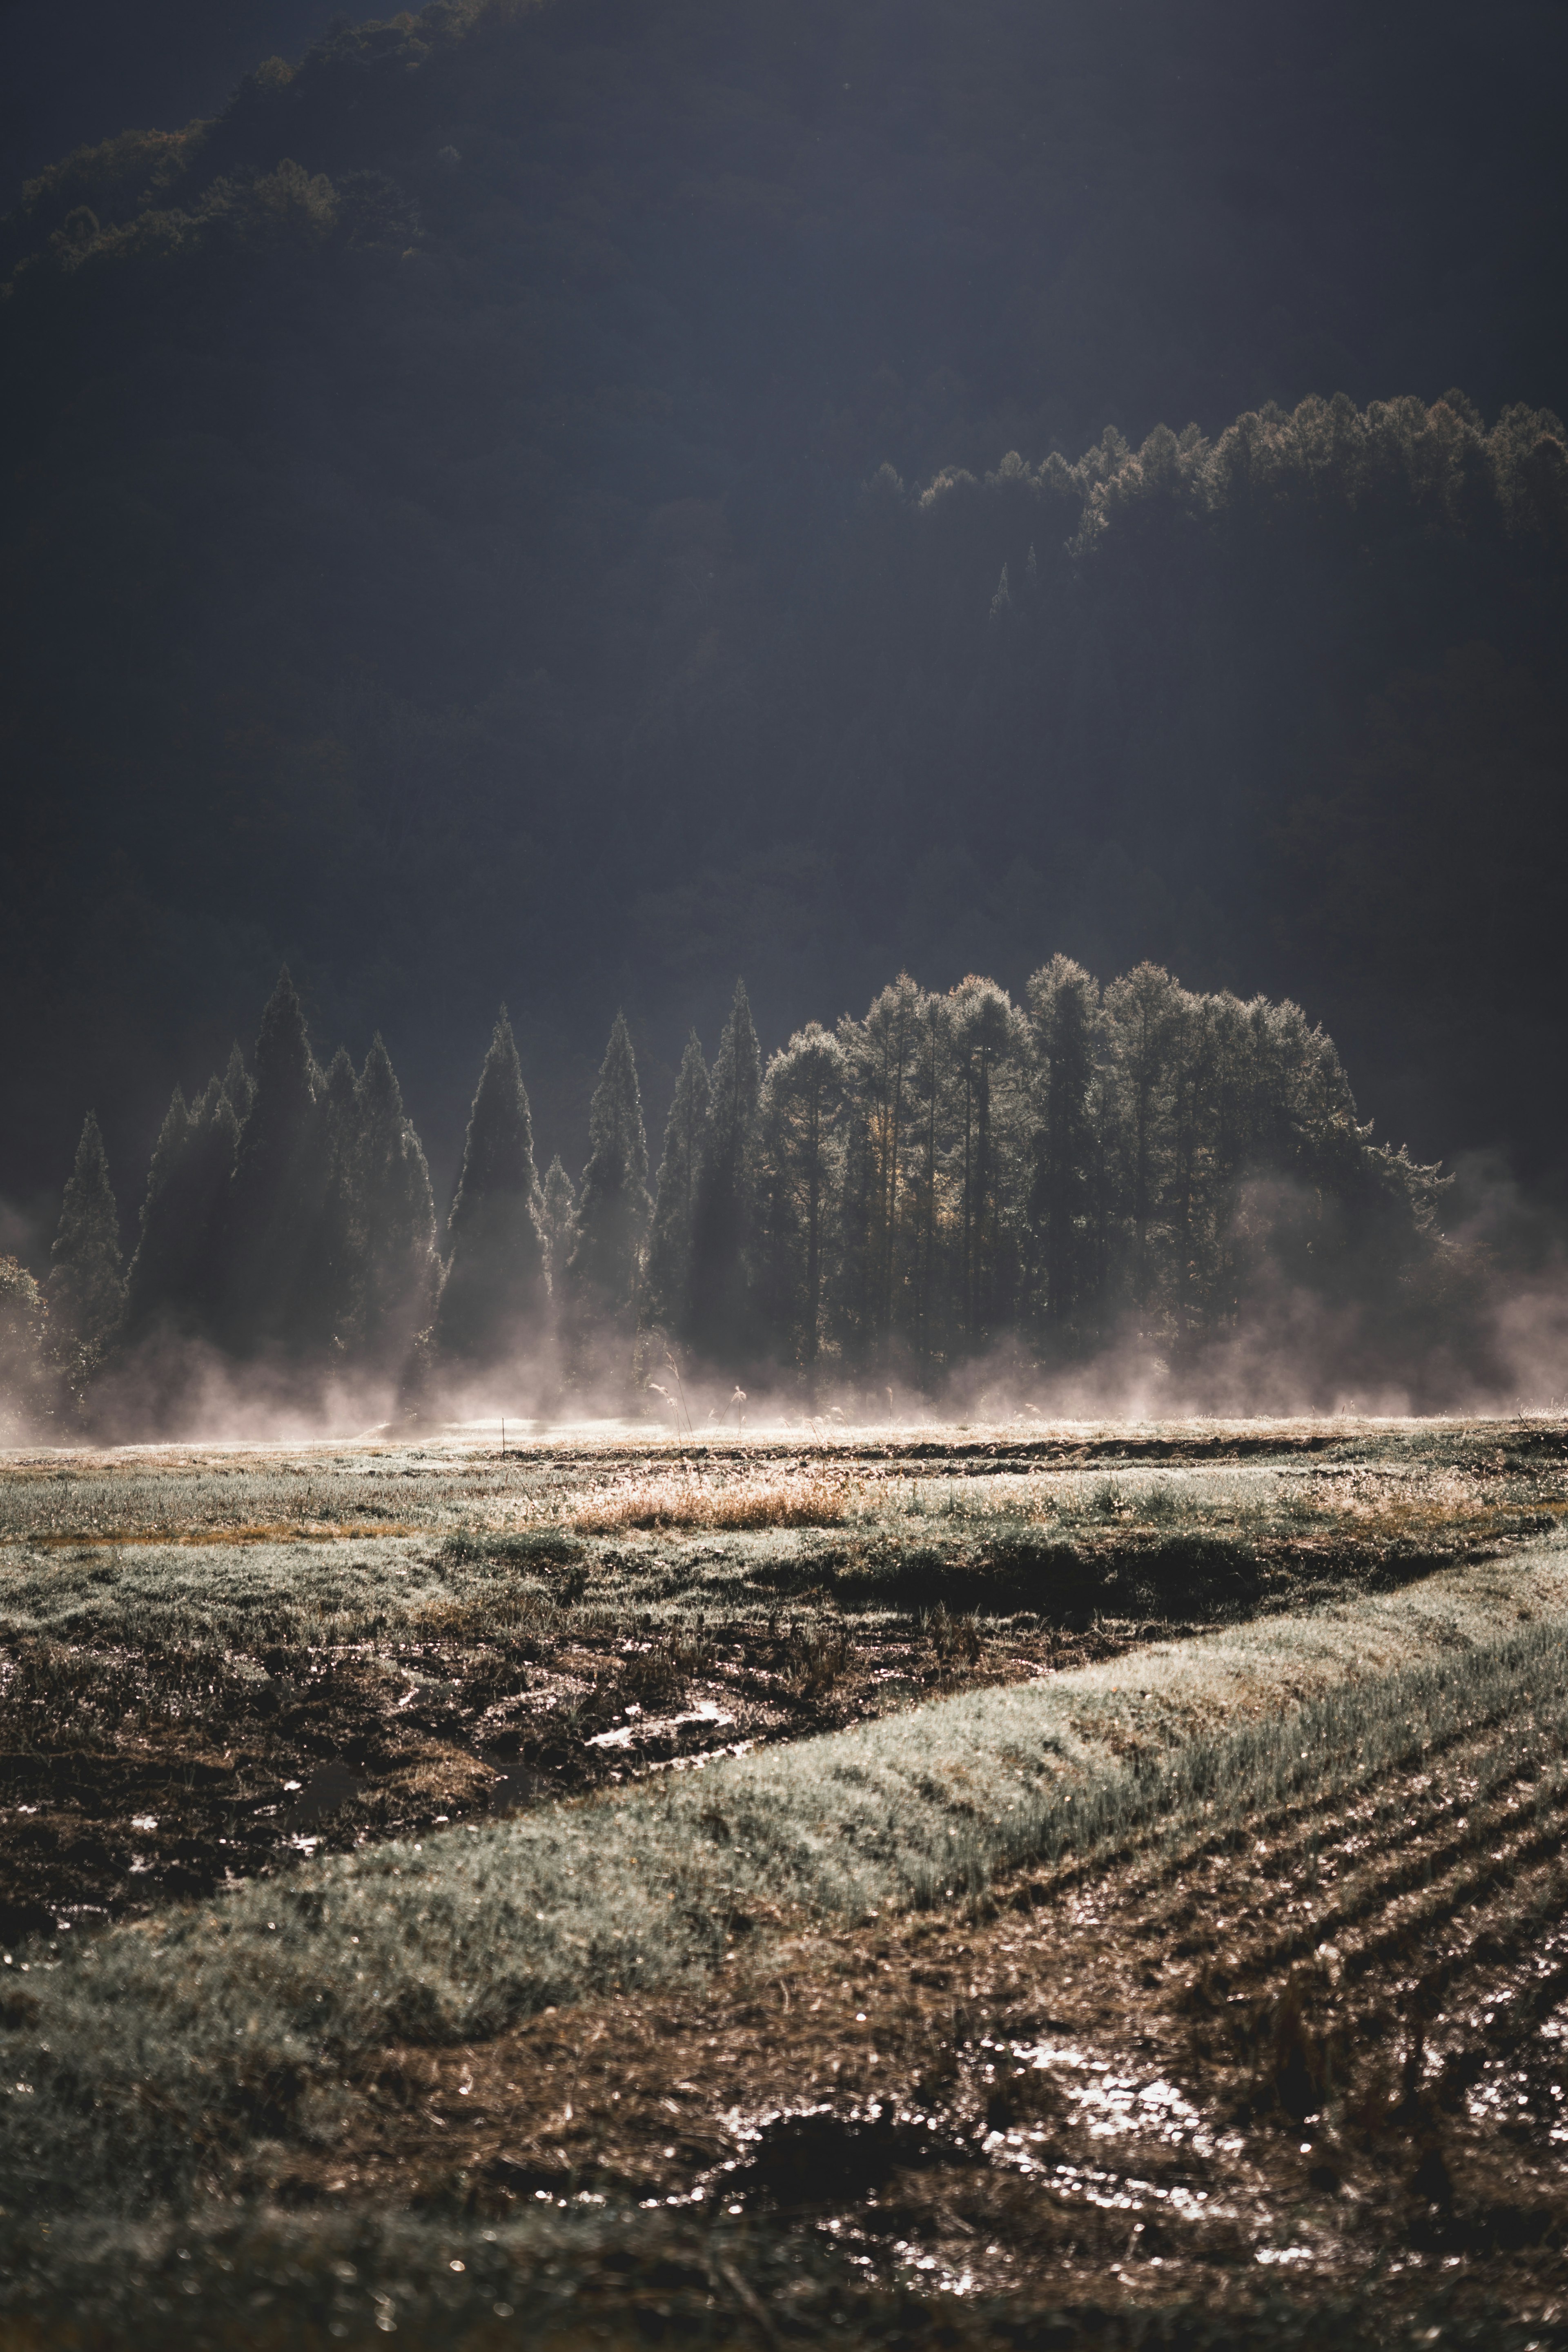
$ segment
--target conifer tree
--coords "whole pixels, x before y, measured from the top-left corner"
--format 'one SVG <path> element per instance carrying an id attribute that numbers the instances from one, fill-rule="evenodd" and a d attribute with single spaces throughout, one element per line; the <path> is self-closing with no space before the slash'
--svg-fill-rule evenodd
<path id="1" fill-rule="evenodd" d="M 1127 1243 L 1127 1276 L 1132 1304 L 1145 1322 L 1155 1301 L 1163 1267 L 1157 1226 L 1166 1205 L 1172 1153 L 1172 1056 L 1184 992 L 1165 971 L 1146 961 L 1109 985 L 1103 997 L 1113 1065 L 1121 1080 L 1114 1097 L 1117 1130 L 1114 1147 Z"/>
<path id="2" fill-rule="evenodd" d="M 917 1362 L 929 1370 L 940 1353 L 942 1268 L 939 1233 L 942 1219 L 945 1107 L 949 1098 L 953 1042 L 952 1000 L 935 992 L 924 996 L 918 1012 L 914 1074 L 915 1144 L 913 1175 L 913 1244 L 911 1252 L 912 1330 Z"/>
<path id="3" fill-rule="evenodd" d="M 1069 1329 L 1085 1312 L 1089 1284 L 1090 1097 L 1094 1073 L 1100 991 L 1087 971 L 1059 953 L 1030 980 L 1028 996 L 1035 1031 L 1037 1082 L 1029 1203 L 1031 1276 L 1037 1317 L 1058 1331 Z"/>
<path id="4" fill-rule="evenodd" d="M 326 1174 L 326 1122 L 317 1105 L 321 1078 L 311 1054 L 302 1007 L 285 966 L 262 1017 L 255 1055 L 254 1098 L 239 1136 L 231 1194 L 225 1323 L 230 1344 L 243 1354 L 265 1344 L 296 1340 L 303 1328 L 318 1329 L 321 1318 L 304 1294 L 312 1268 Z"/>
<path id="5" fill-rule="evenodd" d="M 125 1297 L 118 1212 L 111 1187 L 103 1143 L 95 1116 L 90 1110 L 84 1120 L 71 1176 L 66 1184 L 47 1289 L 51 1352 L 74 1388 L 79 1388 L 94 1369 L 124 1309 Z"/>
<path id="6" fill-rule="evenodd" d="M 437 1349 L 446 1360 L 479 1369 L 490 1368 L 538 1346 L 548 1298 L 530 1108 L 511 1029 L 503 1005 L 484 1064 L 468 1122 L 462 1168 L 448 1222 L 450 1254 L 436 1321 Z"/>
<path id="7" fill-rule="evenodd" d="M 358 1345 L 363 1319 L 366 1273 L 364 1238 L 358 1212 L 358 1101 L 355 1075 L 348 1052 L 340 1045 L 321 1081 L 317 1104 L 320 1195 L 300 1293 L 300 1324 L 290 1336 L 310 1351 L 327 1348 L 349 1350 Z"/>
<path id="8" fill-rule="evenodd" d="M 236 1042 L 231 1046 L 230 1055 L 221 1084 L 223 1092 L 231 1107 L 237 1128 L 243 1128 L 254 1103 L 256 1088 L 255 1082 L 247 1071 L 239 1045 Z"/>
<path id="9" fill-rule="evenodd" d="M 980 1344 L 1007 1318 L 1010 1265 L 1007 1213 L 1021 1061 L 1022 1026 L 1006 993 L 990 980 L 971 974 L 952 993 L 956 1105 L 960 1126 L 961 1179 L 959 1192 L 959 1289 L 963 1326 L 972 1345 Z"/>
<path id="10" fill-rule="evenodd" d="M 140 1235 L 129 1272 L 123 1336 L 129 1344 L 160 1325 L 188 1336 L 215 1331 L 221 1305 L 230 1192 L 239 1129 L 226 1083 L 215 1076 L 195 1104 L 188 1108 L 177 1086 L 155 1144 L 140 1218 Z"/>
<path id="11" fill-rule="evenodd" d="M 759 1114 L 758 1287 L 775 1341 L 784 1340 L 814 1392 L 842 1172 L 843 1145 L 841 1115 L 848 1059 L 838 1039 L 814 1022 L 770 1060 L 763 1082 Z"/>
<path id="12" fill-rule="evenodd" d="M 624 1015 L 617 1012 L 589 1111 L 590 1150 L 575 1206 L 575 1239 L 568 1267 L 571 1317 L 579 1345 L 586 1344 L 590 1337 L 634 1328 L 644 1243 L 651 1205 L 647 1190 L 647 1151 L 633 1048 Z"/>
<path id="13" fill-rule="evenodd" d="M 900 1270 L 906 1269 L 910 1243 L 912 1117 L 923 992 L 906 972 L 875 998 L 863 1022 L 841 1022 L 839 1034 L 849 1060 L 848 1079 L 853 1090 L 849 1219 L 844 1243 L 857 1294 L 852 1318 L 870 1349 L 885 1352 L 891 1337 Z"/>
<path id="14" fill-rule="evenodd" d="M 356 1087 L 353 1182 L 356 1251 L 360 1271 L 359 1342 L 368 1359 L 388 1369 L 400 1362 L 416 1333 L 430 1323 L 438 1276 L 435 1208 L 426 1154 L 404 1108 L 399 1085 L 384 1041 L 376 1033 Z"/>
<path id="15" fill-rule="evenodd" d="M 700 1043 L 692 1029 L 684 1050 L 666 1129 L 648 1245 L 645 1297 L 647 1320 L 669 1332 L 685 1332 L 689 1321 L 691 1251 L 697 1185 L 709 1113 L 710 1081 Z"/>
<path id="16" fill-rule="evenodd" d="M 553 1156 L 544 1180 L 541 1221 L 547 1268 L 553 1291 L 564 1296 L 567 1267 L 575 1241 L 575 1209 L 576 1194 L 570 1177 L 558 1154 Z"/>
<path id="17" fill-rule="evenodd" d="M 760 1052 L 743 981 L 739 981 L 710 1076 L 710 1106 L 694 1202 L 691 1267 L 691 1336 L 699 1348 L 712 1355 L 746 1344 L 749 1338 L 746 1254 L 751 1238 L 755 1130 L 761 1083 Z"/>

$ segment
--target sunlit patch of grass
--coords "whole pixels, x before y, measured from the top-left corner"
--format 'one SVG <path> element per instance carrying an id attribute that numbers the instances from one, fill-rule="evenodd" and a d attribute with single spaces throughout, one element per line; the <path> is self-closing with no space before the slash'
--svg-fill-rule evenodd
<path id="1" fill-rule="evenodd" d="M 733 1531 L 841 1525 L 868 1496 L 864 1484 L 822 1465 L 716 1479 L 689 1471 L 668 1471 L 620 1480 L 585 1499 L 571 1498 L 563 1507 L 563 1519 L 580 1534 L 605 1535 L 632 1530 L 706 1529 Z"/>

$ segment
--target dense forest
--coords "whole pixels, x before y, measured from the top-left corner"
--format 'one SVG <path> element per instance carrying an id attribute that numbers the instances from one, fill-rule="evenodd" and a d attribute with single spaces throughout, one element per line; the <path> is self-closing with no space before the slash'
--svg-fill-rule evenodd
<path id="1" fill-rule="evenodd" d="M 742 966 L 785 1037 L 823 1003 L 863 1002 L 900 966 L 942 988 L 988 970 L 1015 994 L 1058 952 L 1102 973 L 1155 961 L 1192 990 L 1293 998 L 1334 1034 L 1391 1129 L 1425 1156 L 1500 1143 L 1536 1182 L 1555 1181 L 1568 1131 L 1555 1066 L 1568 1033 L 1555 850 L 1568 758 L 1564 317 L 1545 302 L 1566 165 L 1552 102 L 1566 37 L 1562 11 L 1102 6 L 664 0 L 447 0 L 258 65 L 216 120 L 113 138 L 43 173 L 0 227 L 5 860 L 3 1195 L 38 1205 L 37 1273 L 83 1098 L 96 1102 L 117 1169 L 151 1148 L 147 1106 L 215 1063 L 287 958 L 318 1029 L 364 1048 L 380 1022 L 426 1134 L 461 1134 L 464 1083 L 450 1046 L 503 997 L 530 1008 L 519 1035 L 538 1109 L 578 1164 L 592 1072 L 617 1002 L 628 1005 L 648 1097 L 663 1113 L 691 1014 L 713 1030 Z"/>
<path id="2" fill-rule="evenodd" d="M 710 1066 L 693 1031 L 680 1065 L 653 1193 L 634 1045 L 617 1013 L 588 1111 L 588 1157 L 575 1183 L 556 1155 L 542 1181 L 519 1049 L 503 1007 L 479 1074 L 449 1214 L 439 1229 L 426 1160 L 379 1034 L 358 1073 L 343 1050 L 321 1068 L 288 971 L 272 992 L 249 1066 L 237 1047 L 194 1103 L 176 1089 L 156 1141 L 128 1269 L 100 1126 L 85 1120 L 43 1289 L 13 1258 L 0 1263 L 0 1406 L 13 1432 L 152 1428 L 185 1419 L 214 1362 L 288 1378 L 300 1397 L 343 1388 L 395 1396 L 404 1415 L 482 1405 L 543 1411 L 690 1409 L 689 1393 L 738 1375 L 780 1407 L 939 1394 L 975 1369 L 1018 1390 L 1060 1374 L 1080 1386 L 1119 1351 L 1198 1391 L 1238 1331 L 1292 1354 L 1284 1380 L 1300 1399 L 1393 1379 L 1436 1394 L 1453 1373 L 1433 1344 L 1460 1336 L 1468 1272 L 1437 1229 L 1438 1173 L 1371 1140 L 1331 1042 L 1292 1005 L 1190 992 L 1150 963 L 1105 986 L 1061 955 L 1034 974 L 1023 1005 L 984 977 L 937 994 L 901 973 L 858 1019 L 809 1024 L 763 1062 L 745 987 L 739 983 Z M 1313 1318 L 1335 1317 L 1331 1363 L 1310 1360 Z"/>

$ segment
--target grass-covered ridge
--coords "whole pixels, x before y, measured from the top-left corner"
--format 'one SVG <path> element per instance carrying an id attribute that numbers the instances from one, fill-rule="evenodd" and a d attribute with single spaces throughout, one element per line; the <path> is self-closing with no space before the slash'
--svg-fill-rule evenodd
<path id="1" fill-rule="evenodd" d="M 255 1885 L 47 1954 L 37 1948 L 5 1974 L 18 2090 L 4 2105 L 4 2169 L 16 2194 L 47 2204 L 187 2195 L 252 2173 L 257 2138 L 331 2136 L 344 2126 L 355 2074 L 387 2040 L 482 2037 L 538 2009 L 720 1965 L 772 1923 L 814 1914 L 852 1918 L 977 1887 L 1014 1862 L 1121 1838 L 1165 1813 L 1211 1802 L 1241 1813 L 1272 1790 L 1371 1767 L 1422 1717 L 1432 1727 L 1505 1710 L 1523 1685 L 1552 1719 L 1563 1706 L 1563 1633 L 1568 1623 L 1568 1553 L 1553 1543 L 1510 1565 L 1458 1571 L 1305 1617 L 1267 1620 L 1020 1688 L 971 1693 L 843 1734 L 623 1795 L 309 1864 L 284 1884 Z"/>

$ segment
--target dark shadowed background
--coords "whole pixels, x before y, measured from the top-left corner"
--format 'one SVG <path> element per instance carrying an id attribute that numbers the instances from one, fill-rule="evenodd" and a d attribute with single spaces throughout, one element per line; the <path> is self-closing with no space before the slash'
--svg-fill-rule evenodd
<path id="1" fill-rule="evenodd" d="M 1293 994 L 1339 1038 L 1364 1112 L 1427 1157 L 1493 1149 L 1549 1195 L 1568 1135 L 1563 1097 L 1564 495 L 1563 6 L 1018 5 L 1013 0 L 441 5 L 384 26 L 256 5 L 0 9 L 5 166 L 13 183 L 81 142 L 110 142 L 44 175 L 0 230 L 5 688 L 2 1195 L 45 1219 L 90 1103 L 129 1216 L 171 1085 L 200 1086 L 290 960 L 321 1054 L 384 1030 L 444 1198 L 496 1002 L 510 1003 L 542 1148 L 580 1164 L 591 1078 L 617 1003 L 628 1011 L 657 1131 L 688 1022 L 711 1034 L 743 969 L 765 1045 L 864 1000 L 903 962 L 933 987 L 986 970 L 1013 988 L 1058 947 L 1109 974 L 1152 955 L 1192 985 Z M 1355 452 L 1273 469 L 1256 455 L 1300 402 L 1340 394 L 1363 414 Z M 1256 411 L 1207 471 L 1145 439 L 1161 424 L 1214 439 Z"/>
<path id="2" fill-rule="evenodd" d="M 172 126 L 220 110 L 245 73 L 271 53 L 293 56 L 345 12 L 324 0 L 0 0 L 0 32 L 5 69 L 0 82 L 0 204 L 10 206 L 22 183 L 77 147 L 137 125 Z"/>

